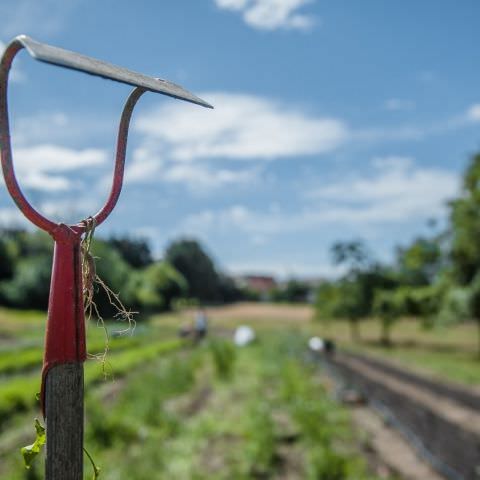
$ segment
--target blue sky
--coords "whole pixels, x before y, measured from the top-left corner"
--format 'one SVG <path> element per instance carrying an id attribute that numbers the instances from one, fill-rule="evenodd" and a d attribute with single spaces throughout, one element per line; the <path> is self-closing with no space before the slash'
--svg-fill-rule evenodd
<path id="1" fill-rule="evenodd" d="M 213 111 L 150 93 L 140 100 L 131 129 L 124 190 L 117 209 L 101 228 L 101 232 L 147 236 L 158 257 L 170 240 L 183 235 L 201 239 L 225 271 L 269 273 L 285 276 L 321 276 L 334 274 L 328 251 L 333 241 L 363 237 L 379 260 L 390 260 L 395 246 L 432 231 L 426 220 L 433 218 L 443 225 L 447 214 L 445 202 L 459 191 L 460 176 L 471 154 L 480 148 L 480 73 L 476 43 L 480 5 L 476 0 L 457 2 L 433 0 L 416 1 L 226 0 L 101 1 L 85 0 L 3 0 L 0 6 L 0 39 L 4 44 L 21 32 L 36 39 L 174 81 L 214 104 Z M 108 194 L 118 116 L 129 87 L 34 62 L 23 51 L 15 63 L 10 90 L 11 123 L 17 174 L 28 196 L 41 211 L 57 219 L 76 221 L 97 211 Z M 0 223 L 24 224 L 3 189 L 0 194 Z"/>

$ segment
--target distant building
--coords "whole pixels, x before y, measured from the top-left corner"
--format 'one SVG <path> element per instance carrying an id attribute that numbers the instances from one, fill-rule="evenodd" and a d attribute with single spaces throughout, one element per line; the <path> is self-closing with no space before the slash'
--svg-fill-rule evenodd
<path id="1" fill-rule="evenodd" d="M 276 287 L 277 284 L 274 278 L 269 276 L 252 276 L 246 276 L 246 281 L 249 288 L 260 293 L 266 293 L 272 289 Z"/>
<path id="2" fill-rule="evenodd" d="M 252 291 L 259 293 L 261 295 L 267 293 L 277 286 L 277 282 L 274 278 L 270 276 L 252 275 L 247 275 L 236 278 L 237 285 L 243 288 L 247 288 Z"/>

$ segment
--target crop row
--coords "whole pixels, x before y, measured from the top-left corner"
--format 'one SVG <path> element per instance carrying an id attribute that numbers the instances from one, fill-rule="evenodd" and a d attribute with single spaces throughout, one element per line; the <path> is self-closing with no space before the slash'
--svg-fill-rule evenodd
<path id="1" fill-rule="evenodd" d="M 4 424 L 10 415 L 16 412 L 25 411 L 34 407 L 37 402 L 36 398 L 36 394 L 39 390 L 40 377 L 39 374 L 17 377 L 5 382 L 0 391 L 0 426 Z M 126 375 L 131 370 L 139 366 L 144 363 L 154 359 L 160 355 L 166 354 L 180 348 L 183 344 L 182 340 L 175 339 L 158 343 L 149 344 L 141 347 L 129 349 L 119 353 L 111 354 L 108 359 L 107 368 L 107 372 L 116 378 Z M 105 378 L 105 371 L 99 361 L 88 361 L 85 365 L 85 385 L 88 386 L 98 382 Z"/>
<path id="2" fill-rule="evenodd" d="M 0 375 L 9 375 L 42 366 L 41 365 L 44 351 L 43 346 L 29 346 L 19 350 L 10 350 L 0 352 Z M 133 348 L 138 346 L 142 339 L 128 336 L 112 339 L 110 343 L 117 351 L 129 348 Z M 88 344 L 88 348 L 90 352 L 102 352 L 105 347 L 105 340 L 96 340 Z"/>

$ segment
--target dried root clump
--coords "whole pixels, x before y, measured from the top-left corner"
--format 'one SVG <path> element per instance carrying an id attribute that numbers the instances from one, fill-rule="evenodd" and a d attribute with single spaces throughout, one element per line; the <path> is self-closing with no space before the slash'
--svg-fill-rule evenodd
<path id="1" fill-rule="evenodd" d="M 95 230 L 95 221 L 92 216 L 82 222 L 85 227 L 85 232 L 80 246 L 82 262 L 82 272 L 83 294 L 85 317 L 87 321 L 96 318 L 96 325 L 104 330 L 105 340 L 104 352 L 97 354 L 89 354 L 89 357 L 101 361 L 105 376 L 107 375 L 106 366 L 110 343 L 110 335 L 104 319 L 99 310 L 97 305 L 94 300 L 95 293 L 102 289 L 106 295 L 110 304 L 114 307 L 115 311 L 114 318 L 119 321 L 126 323 L 126 327 L 122 329 L 115 331 L 115 335 L 122 335 L 133 334 L 136 324 L 134 317 L 138 312 L 131 311 L 126 308 L 120 298 L 120 294 L 115 292 L 97 275 L 95 262 L 96 258 L 91 254 L 91 247 Z"/>

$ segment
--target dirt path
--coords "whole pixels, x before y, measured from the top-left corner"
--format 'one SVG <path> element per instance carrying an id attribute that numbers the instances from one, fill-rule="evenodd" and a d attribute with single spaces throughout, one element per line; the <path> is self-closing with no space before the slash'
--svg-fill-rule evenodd
<path id="1" fill-rule="evenodd" d="M 364 362 L 360 358 L 350 359 L 347 357 L 342 357 L 341 362 L 353 369 L 386 386 L 391 390 L 418 402 L 445 419 L 457 425 L 462 429 L 480 435 L 480 412 L 465 406 L 446 397 L 437 394 L 413 384 L 392 376 L 379 370 Z"/>
<path id="2" fill-rule="evenodd" d="M 360 389 L 372 405 L 380 405 L 390 411 L 398 425 L 402 427 L 403 432 L 409 432 L 427 449 L 444 471 L 448 470 L 452 473 L 451 478 L 471 480 L 478 479 L 476 472 L 480 464 L 480 413 L 475 407 L 480 401 L 471 390 L 462 392 L 446 384 L 434 383 L 417 375 L 389 364 L 358 355 L 351 355 L 340 353 L 331 361 L 337 372 L 349 383 Z M 401 456 L 395 443 L 386 438 L 382 439 L 387 433 L 375 428 L 375 421 L 371 425 L 362 418 L 363 413 L 357 415 L 364 429 L 372 429 L 373 441 L 383 456 L 395 463 L 409 465 L 407 460 L 400 461 Z M 414 476 L 407 474 L 404 478 L 431 478 Z"/>
<path id="3" fill-rule="evenodd" d="M 370 463 L 375 463 L 374 470 L 381 474 L 385 468 L 389 471 L 399 476 L 404 480 L 442 480 L 443 478 L 435 472 L 429 464 L 418 457 L 416 453 L 405 439 L 395 430 L 387 425 L 380 417 L 367 407 L 363 406 L 356 406 L 352 411 L 352 415 L 355 426 L 365 435 L 367 435 L 369 451 L 366 455 Z"/>

